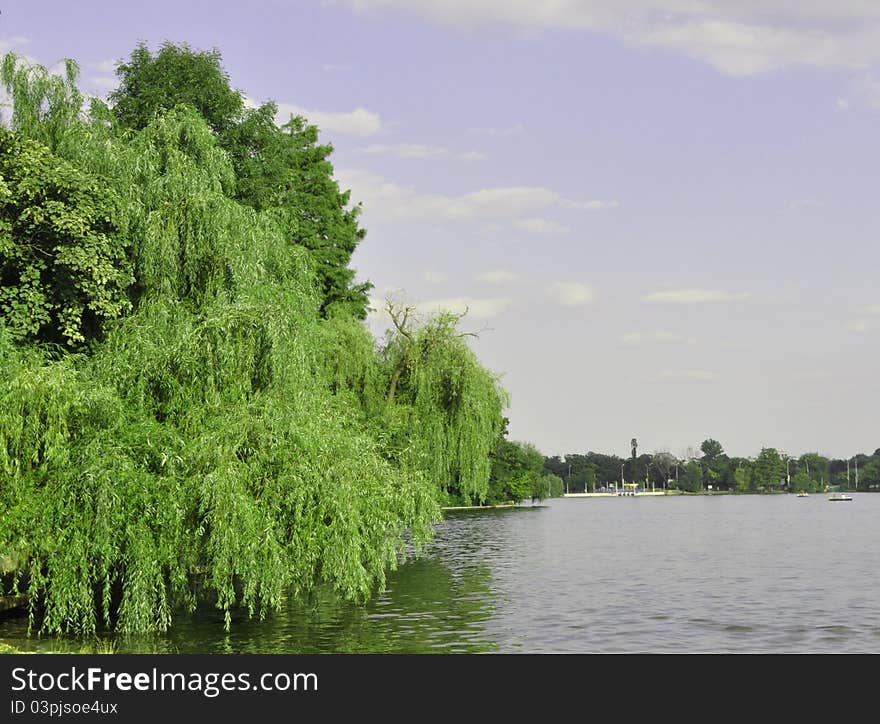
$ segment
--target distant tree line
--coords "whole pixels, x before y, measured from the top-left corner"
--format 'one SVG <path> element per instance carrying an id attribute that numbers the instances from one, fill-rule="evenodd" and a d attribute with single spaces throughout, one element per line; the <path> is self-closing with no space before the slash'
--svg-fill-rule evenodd
<path id="1" fill-rule="evenodd" d="M 847 459 L 830 458 L 813 451 L 794 457 L 773 447 L 764 447 L 756 457 L 732 457 L 727 455 L 719 441 L 710 438 L 703 441 L 698 450 L 690 450 L 682 458 L 664 450 L 626 458 L 595 452 L 549 456 L 544 457 L 544 472 L 561 478 L 564 492 L 596 492 L 625 483 L 639 483 L 648 488 L 659 489 L 673 489 L 687 492 L 722 491 L 743 493 L 814 492 L 837 489 L 865 491 L 880 491 L 880 447 L 871 454 L 859 453 Z"/>

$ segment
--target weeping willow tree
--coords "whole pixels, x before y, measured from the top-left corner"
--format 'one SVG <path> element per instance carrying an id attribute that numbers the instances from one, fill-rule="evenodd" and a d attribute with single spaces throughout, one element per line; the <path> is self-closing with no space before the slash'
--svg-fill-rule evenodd
<path id="1" fill-rule="evenodd" d="M 11 588 L 28 599 L 33 625 L 46 633 L 86 633 L 108 626 L 127 633 L 167 629 L 178 607 L 193 608 L 202 597 L 213 598 L 229 620 L 234 607 L 265 616 L 291 592 L 304 598 L 317 585 L 328 585 L 349 599 L 364 600 L 408 550 L 427 541 L 440 514 L 439 490 L 457 484 L 479 498 L 484 473 L 478 429 L 495 430 L 489 411 L 501 404 L 494 383 L 482 389 L 476 360 L 459 346 L 447 320 L 416 331 L 420 351 L 410 353 L 394 400 L 386 396 L 391 368 L 362 323 L 354 318 L 320 316 L 313 264 L 306 250 L 291 244 L 273 217 L 231 199 L 235 173 L 205 121 L 193 108 L 176 106 L 137 132 L 120 132 L 95 103 L 90 116 L 80 115 L 81 97 L 45 72 L 23 71 L 6 58 L 2 70 L 15 104 L 11 132 L 4 131 L 3 217 L 0 265 L 18 270 L 35 242 L 22 233 L 21 221 L 49 211 L 62 219 L 85 219 L 65 243 L 87 260 L 95 237 L 103 242 L 105 269 L 86 285 L 82 271 L 60 272 L 57 264 L 34 281 L 34 289 L 47 294 L 62 275 L 81 291 L 80 309 L 109 294 L 116 306 L 101 318 L 100 333 L 66 337 L 61 351 L 38 334 L 22 334 L 10 309 L 0 308 L 0 555 L 16 562 Z M 27 157 L 36 159 L 84 192 L 59 195 L 51 175 L 30 175 L 27 189 L 8 171 Z M 91 213 L 97 197 L 110 199 L 113 213 Z M 21 276 L 4 276 L 4 287 L 20 292 Z M 43 123 L 65 118 L 48 133 Z M 60 222 L 45 237 L 59 238 Z"/>
<path id="2" fill-rule="evenodd" d="M 482 366 L 466 340 L 472 334 L 459 331 L 459 323 L 465 315 L 446 311 L 424 320 L 418 318 L 415 308 L 388 300 L 385 308 L 394 326 L 383 349 L 387 376 L 386 401 L 407 445 L 407 458 L 411 464 L 422 466 L 430 478 L 438 483 L 443 490 L 468 504 L 486 501 L 491 464 L 489 456 L 501 432 L 503 424 L 502 411 L 507 404 L 507 396 L 497 377 Z M 420 431 L 415 437 L 404 432 L 413 429 Z"/>

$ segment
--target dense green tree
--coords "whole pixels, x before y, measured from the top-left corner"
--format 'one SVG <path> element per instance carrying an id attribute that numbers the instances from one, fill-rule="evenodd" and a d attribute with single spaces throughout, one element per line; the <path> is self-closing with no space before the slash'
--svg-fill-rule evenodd
<path id="1" fill-rule="evenodd" d="M 860 472 L 860 488 L 863 487 L 867 489 L 875 489 L 880 486 L 880 457 L 875 455 L 866 462 Z"/>
<path id="2" fill-rule="evenodd" d="M 791 479 L 791 492 L 795 493 L 804 492 L 815 492 L 817 488 L 816 482 L 807 474 L 805 470 L 799 470 Z"/>
<path id="3" fill-rule="evenodd" d="M 704 462 L 710 463 L 724 454 L 723 446 L 716 440 L 710 438 L 705 440 L 701 444 L 700 449 L 703 454 L 703 458 Z"/>
<path id="4" fill-rule="evenodd" d="M 221 53 L 216 49 L 209 51 L 195 51 L 186 43 L 178 45 L 165 41 L 154 56 L 144 42 L 137 45 L 127 61 L 119 62 L 115 69 L 120 84 L 109 95 L 115 115 L 124 127 L 137 131 L 144 128 L 164 113 L 182 104 L 190 105 L 203 117 L 215 135 L 221 136 L 240 122 L 245 107 L 242 93 L 231 88 L 229 78 L 221 65 Z"/>
<path id="5" fill-rule="evenodd" d="M 93 277 L 82 254 L 44 247 L 59 256 L 40 283 L 75 308 L 79 303 L 104 323 L 84 351 L 47 355 L 42 335 L 91 338 L 92 326 L 60 310 L 48 325 L 29 327 L 12 314 L 0 318 L 0 550 L 16 564 L 14 588 L 29 598 L 32 620 L 46 632 L 93 632 L 102 624 L 127 632 L 167 629 L 178 606 L 193 607 L 202 596 L 214 599 L 229 624 L 234 607 L 261 616 L 281 605 L 291 592 L 301 598 L 324 584 L 348 599 L 361 600 L 373 592 L 411 546 L 422 547 L 440 514 L 441 491 L 454 488 L 476 500 L 486 497 L 491 450 L 498 437 L 506 397 L 495 376 L 481 367 L 449 314 L 427 320 L 378 348 L 364 325 L 348 314 L 320 315 L 314 258 L 303 244 L 293 244 L 271 209 L 256 210 L 233 197 L 234 168 L 211 126 L 190 103 L 156 112 L 140 130 L 115 127 L 99 103 L 83 118 L 71 92 L 56 93 L 45 69 L 32 68 L 13 77 L 13 133 L 2 130 L 3 273 L 33 252 L 25 232 L 90 252 L 89 265 L 109 264 Z M 28 299 L 28 276 L 3 276 L 7 300 Z M 39 139 L 51 138 L 55 156 Z"/>
<path id="6" fill-rule="evenodd" d="M 501 439 L 491 454 L 491 472 L 486 502 L 492 504 L 508 502 L 519 502 L 527 498 L 542 499 L 548 496 L 553 481 L 545 478 L 543 456 L 532 444 Z"/>
<path id="7" fill-rule="evenodd" d="M 540 476 L 537 488 L 541 491 L 540 495 L 535 497 L 544 498 L 561 497 L 564 493 L 564 485 L 563 481 L 559 476 L 549 473 L 545 473 Z"/>
<path id="8" fill-rule="evenodd" d="M 366 234 L 358 224 L 359 206 L 351 207 L 349 192 L 340 191 L 330 159 L 332 145 L 318 143 L 318 129 L 301 117 L 292 117 L 279 128 L 276 124 L 277 107 L 272 101 L 251 109 L 240 92 L 231 88 L 219 51 L 195 51 L 185 44 L 164 43 L 155 55 L 142 43 L 132 53 L 128 61 L 117 64 L 120 86 L 109 95 L 116 119 L 123 127 L 138 131 L 164 113 L 180 105 L 192 106 L 206 121 L 231 160 L 236 179 L 234 198 L 259 211 L 270 211 L 291 242 L 310 250 L 321 295 L 319 304 L 323 317 L 341 313 L 365 319 L 371 283 L 355 283 L 355 273 L 349 266 L 354 251 Z"/>
<path id="9" fill-rule="evenodd" d="M 785 462 L 776 449 L 764 447 L 754 462 L 753 474 L 755 487 L 759 490 L 775 490 L 784 485 L 786 474 Z"/>
<path id="10" fill-rule="evenodd" d="M 668 451 L 657 451 L 652 458 L 652 466 L 659 476 L 662 487 L 667 487 L 672 479 L 673 480 L 678 462 L 677 458 Z"/>
<path id="11" fill-rule="evenodd" d="M 749 468 L 742 466 L 737 466 L 734 470 L 733 477 L 735 490 L 739 493 L 748 493 L 754 491 L 753 483 Z"/>
<path id="12" fill-rule="evenodd" d="M 0 128 L 0 318 L 15 339 L 76 345 L 99 336 L 104 322 L 122 316 L 131 306 L 127 292 L 133 280 L 125 243 L 117 227 L 118 203 L 113 191 L 68 163 L 54 156 L 49 149 L 36 141 L 20 139 L 6 129 Z"/>
<path id="13" fill-rule="evenodd" d="M 681 489 L 690 492 L 697 492 L 703 490 L 703 469 L 699 461 L 695 460 L 691 460 L 683 465 L 678 484 Z"/>
<path id="14" fill-rule="evenodd" d="M 464 315 L 444 311 L 427 319 L 420 319 L 414 306 L 387 300 L 386 310 L 393 324 L 383 346 L 386 404 L 396 407 L 393 420 L 397 431 L 387 433 L 402 442 L 401 448 L 409 458 L 427 461 L 426 475 L 444 490 L 463 499 L 466 504 L 485 501 L 488 490 L 490 467 L 489 455 L 497 443 L 503 427 L 502 410 L 507 406 L 507 395 L 496 376 L 481 366 L 467 342 L 470 333 L 460 331 L 459 325 Z M 413 446 L 411 429 L 417 429 L 419 445 Z"/>

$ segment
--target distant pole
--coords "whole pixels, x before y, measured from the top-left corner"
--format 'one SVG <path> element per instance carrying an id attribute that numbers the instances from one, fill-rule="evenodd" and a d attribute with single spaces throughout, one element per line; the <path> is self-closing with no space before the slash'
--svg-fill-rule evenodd
<path id="1" fill-rule="evenodd" d="M 858 462 L 857 458 L 854 459 L 855 471 L 855 489 L 858 490 L 859 479 L 858 470 Z"/>
<path id="2" fill-rule="evenodd" d="M 850 463 L 848 458 L 846 461 L 847 488 L 849 488 L 850 484 Z"/>

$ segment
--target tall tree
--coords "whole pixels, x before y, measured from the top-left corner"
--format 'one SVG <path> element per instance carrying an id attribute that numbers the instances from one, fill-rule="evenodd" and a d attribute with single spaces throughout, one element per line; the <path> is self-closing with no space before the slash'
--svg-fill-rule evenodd
<path id="1" fill-rule="evenodd" d="M 440 488 L 463 499 L 465 503 L 486 501 L 491 466 L 489 455 L 496 445 L 503 428 L 502 412 L 507 404 L 508 398 L 497 377 L 481 366 L 466 340 L 474 334 L 460 331 L 458 327 L 464 315 L 445 312 L 423 319 L 418 316 L 415 307 L 388 299 L 385 306 L 394 326 L 387 336 L 382 352 L 387 376 L 385 402 L 398 408 L 395 418 L 403 427 L 407 454 L 427 462 L 426 475 Z"/>
<path id="2" fill-rule="evenodd" d="M 232 88 L 219 51 L 196 51 L 186 44 L 164 43 L 154 56 L 143 43 L 137 46 L 128 60 L 117 65 L 120 86 L 109 96 L 117 121 L 124 127 L 137 131 L 179 104 L 191 106 L 205 119 L 221 146 L 229 154 L 236 176 L 234 198 L 256 210 L 270 212 L 291 242 L 307 248 L 314 265 L 321 298 L 320 311 L 325 317 L 340 313 L 366 319 L 370 283 L 355 283 L 355 273 L 349 266 L 353 254 L 366 232 L 358 226 L 359 206 L 351 207 L 349 192 L 342 192 L 333 177 L 334 169 L 328 159 L 333 150 L 331 145 L 318 143 L 318 129 L 301 117 L 292 117 L 279 128 L 276 124 L 277 106 L 271 102 L 254 109 L 248 106 L 242 93 Z"/>
<path id="3" fill-rule="evenodd" d="M 755 461 L 753 469 L 754 481 L 757 488 L 768 490 L 774 490 L 778 488 L 784 483 L 786 474 L 785 463 L 783 459 L 775 448 L 768 448 L 764 447 L 761 451 Z"/>

